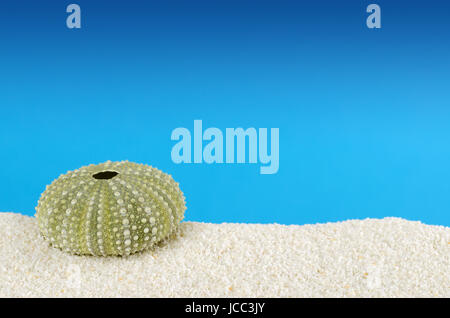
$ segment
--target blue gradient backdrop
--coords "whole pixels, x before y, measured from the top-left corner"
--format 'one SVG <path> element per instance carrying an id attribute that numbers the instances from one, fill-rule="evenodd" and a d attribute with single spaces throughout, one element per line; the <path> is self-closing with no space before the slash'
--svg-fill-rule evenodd
<path id="1" fill-rule="evenodd" d="M 33 1 L 7 0 L 0 3 L 0 211 L 12 211 L 32 215 L 40 194 L 51 181 L 62 173 L 87 164 L 111 160 L 128 160 L 151 164 L 171 174 L 180 182 L 188 200 L 187 220 L 214 222 L 311 223 L 370 217 L 396 216 L 450 226 L 450 1 L 196 1 L 76 1 L 82 8 L 82 30 L 70 30 L 65 26 L 67 1 Z M 280 171 L 274 175 L 259 175 L 259 165 L 176 165 L 171 160 L 171 131 L 178 126 L 193 129 L 193 119 L 203 119 L 203 127 L 280 127 Z M 382 29 L 370 30 L 365 26 L 366 6 L 378 2 L 382 11 Z"/>

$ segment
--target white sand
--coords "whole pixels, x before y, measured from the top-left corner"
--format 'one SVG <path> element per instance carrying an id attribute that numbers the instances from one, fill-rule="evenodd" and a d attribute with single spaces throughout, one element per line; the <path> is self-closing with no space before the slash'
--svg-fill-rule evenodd
<path id="1" fill-rule="evenodd" d="M 210 224 L 190 222 L 182 223 L 180 235 L 155 250 L 133 255 L 127 258 L 111 257 L 107 258 L 71 256 L 49 246 L 39 235 L 35 219 L 17 214 L 0 212 L 0 297 L 66 297 L 70 296 L 91 297 L 332 297 L 450 297 L 450 227 L 432 226 L 396 218 L 356 220 L 334 223 L 299 226 L 244 224 Z"/>

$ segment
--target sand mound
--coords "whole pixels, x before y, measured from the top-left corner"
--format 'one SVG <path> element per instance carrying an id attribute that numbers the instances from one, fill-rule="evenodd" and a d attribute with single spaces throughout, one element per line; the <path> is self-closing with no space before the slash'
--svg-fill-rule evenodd
<path id="1" fill-rule="evenodd" d="M 35 218 L 11 213 L 0 213 L 0 297 L 66 297 L 70 296 L 91 297 L 331 297 L 450 297 L 450 227 L 432 226 L 395 218 L 356 220 L 334 223 L 298 226 L 247 224 L 212 224 L 189 222 L 182 223 L 180 235 L 155 250 L 133 255 L 126 258 L 112 257 L 107 258 L 71 256 L 49 246 L 39 235 Z"/>

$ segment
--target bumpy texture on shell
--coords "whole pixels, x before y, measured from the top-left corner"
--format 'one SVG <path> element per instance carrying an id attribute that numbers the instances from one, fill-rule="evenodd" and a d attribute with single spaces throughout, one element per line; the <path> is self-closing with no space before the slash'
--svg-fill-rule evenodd
<path id="1" fill-rule="evenodd" d="M 62 175 L 46 188 L 40 199 L 36 208 L 36 215 L 40 230 L 44 238 L 49 240 L 51 245 L 72 254 L 105 256 L 112 255 L 128 255 L 151 247 L 169 236 L 177 228 L 184 215 L 185 207 L 185 198 L 178 185 L 170 176 L 151 166 L 124 161 L 120 162 L 108 162 L 102 164 L 86 166 Z"/>

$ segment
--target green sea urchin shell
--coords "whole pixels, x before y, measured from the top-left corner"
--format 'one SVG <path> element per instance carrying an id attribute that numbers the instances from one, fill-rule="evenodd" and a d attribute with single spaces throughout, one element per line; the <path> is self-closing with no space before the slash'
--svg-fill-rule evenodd
<path id="1" fill-rule="evenodd" d="M 169 236 L 177 227 L 184 216 L 185 206 L 185 199 L 176 182 L 170 176 L 151 166 L 127 162 L 108 162 L 102 164 L 86 166 L 62 175 L 46 188 L 40 199 L 36 208 L 36 216 L 42 236 L 49 241 L 51 245 L 72 254 L 105 256 L 110 255 L 127 255 L 141 251 L 154 245 Z"/>

